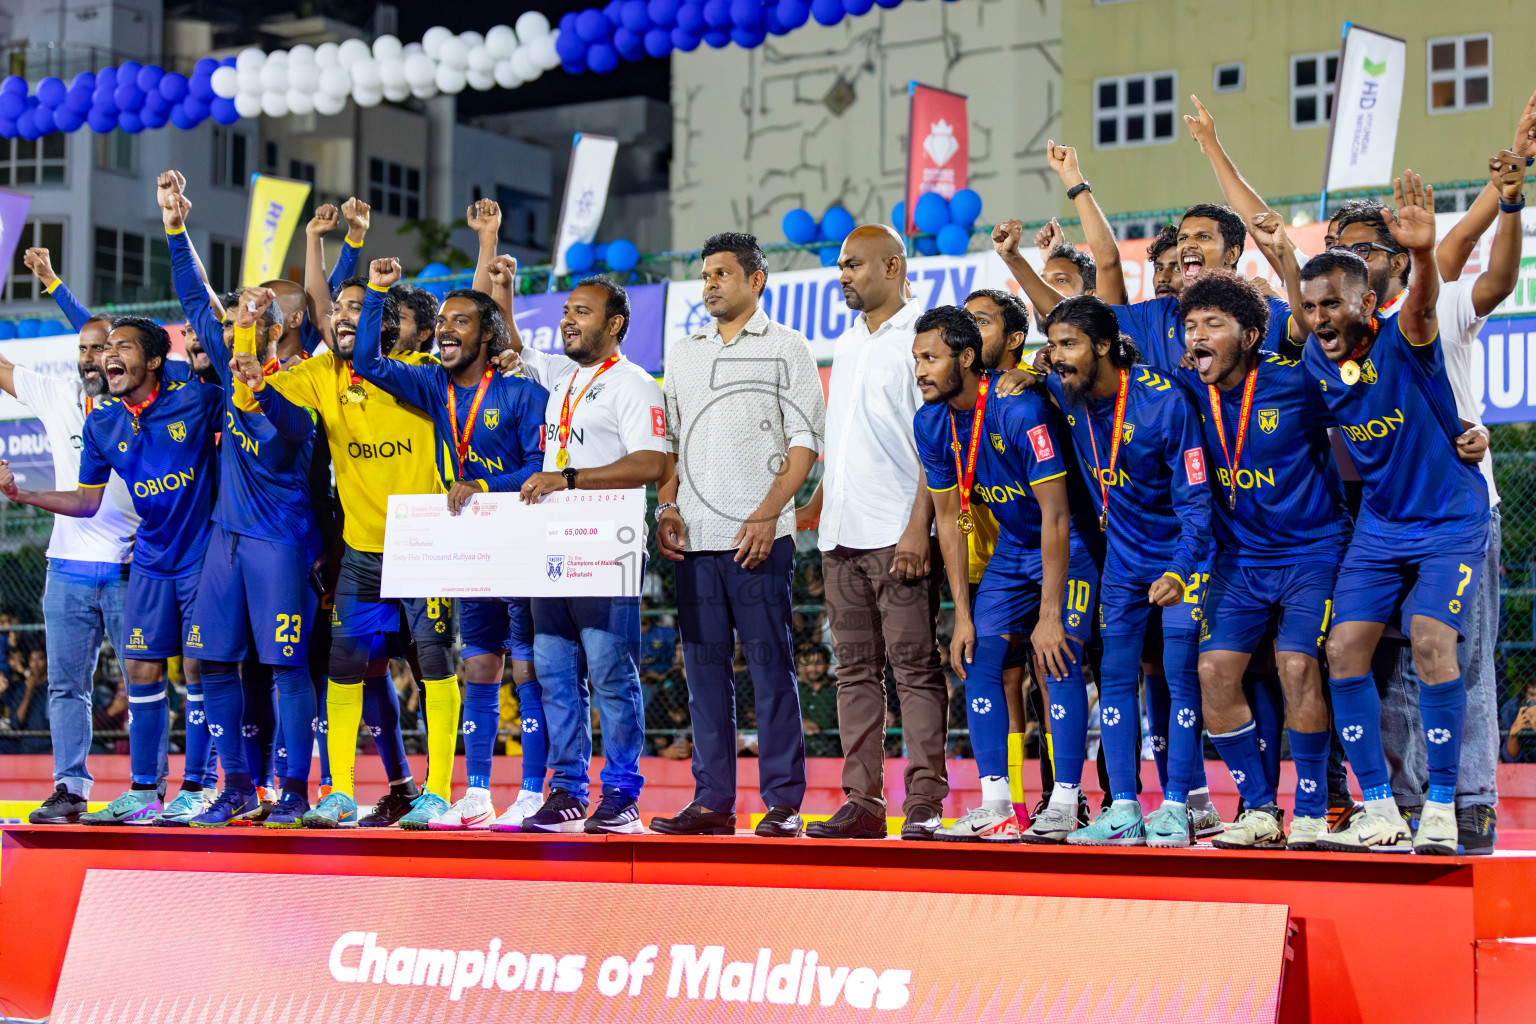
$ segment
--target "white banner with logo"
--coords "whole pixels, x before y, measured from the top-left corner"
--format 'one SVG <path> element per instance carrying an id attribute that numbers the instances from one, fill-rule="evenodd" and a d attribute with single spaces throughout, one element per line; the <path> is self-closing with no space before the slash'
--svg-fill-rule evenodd
<path id="1" fill-rule="evenodd" d="M 1330 148 L 1323 188 L 1330 191 L 1390 184 L 1394 176 L 1393 159 L 1405 77 L 1406 47 L 1404 40 L 1348 24 L 1341 51 L 1330 137 Z"/>
<path id="2" fill-rule="evenodd" d="M 564 254 L 569 246 L 578 242 L 592 243 L 604 212 L 618 144 L 615 138 L 579 133 L 575 133 L 554 254 L 554 275 L 569 273 Z"/>

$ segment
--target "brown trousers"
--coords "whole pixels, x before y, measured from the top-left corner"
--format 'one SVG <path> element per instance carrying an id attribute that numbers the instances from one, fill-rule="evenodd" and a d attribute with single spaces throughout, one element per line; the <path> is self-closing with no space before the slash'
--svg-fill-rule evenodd
<path id="1" fill-rule="evenodd" d="M 912 584 L 903 583 L 890 573 L 895 546 L 869 550 L 838 547 L 823 554 L 825 599 L 837 666 L 838 724 L 844 756 L 842 783 L 846 798 L 878 815 L 885 815 L 886 803 L 883 790 L 884 744 L 887 703 L 884 681 L 887 659 L 893 671 L 908 758 L 903 809 L 908 814 L 917 804 L 939 808 L 949 791 L 945 761 L 948 702 L 946 683 L 936 645 L 936 624 L 940 601 L 942 560 L 935 544 L 928 578 Z"/>

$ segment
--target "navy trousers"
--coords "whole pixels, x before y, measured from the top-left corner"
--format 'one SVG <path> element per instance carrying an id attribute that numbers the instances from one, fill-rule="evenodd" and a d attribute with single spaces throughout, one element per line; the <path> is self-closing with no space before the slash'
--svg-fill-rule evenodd
<path id="1" fill-rule="evenodd" d="M 688 552 L 675 571 L 679 623 L 690 702 L 696 801 L 715 812 L 734 811 L 736 792 L 737 722 L 733 668 L 735 637 L 742 642 L 755 694 L 761 795 L 766 804 L 800 808 L 806 787 L 804 741 L 793 656 L 791 585 L 794 555 L 793 537 L 777 539 L 767 560 L 748 571 L 734 561 L 735 551 Z"/>

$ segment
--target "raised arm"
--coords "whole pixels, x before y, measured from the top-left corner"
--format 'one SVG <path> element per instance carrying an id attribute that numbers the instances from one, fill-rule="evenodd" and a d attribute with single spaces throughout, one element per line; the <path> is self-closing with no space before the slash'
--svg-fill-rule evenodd
<path id="1" fill-rule="evenodd" d="M 1466 263 L 1482 236 L 1498 217 L 1499 188 L 1496 177 L 1489 185 L 1484 187 L 1461 219 L 1448 230 L 1437 247 L 1436 258 L 1444 281 L 1458 280 Z M 1526 160 L 1536 158 L 1536 93 L 1532 93 L 1516 129 L 1509 152 Z"/>
<path id="2" fill-rule="evenodd" d="M 384 302 L 389 290 L 402 276 L 401 266 L 396 258 L 385 258 L 372 261 L 369 270 L 369 282 L 355 339 L 352 361 L 353 368 L 361 378 L 379 387 L 395 397 L 425 411 L 433 409 L 438 397 L 434 393 L 443 376 L 436 366 L 414 366 L 383 356 L 381 337 Z"/>
<path id="3" fill-rule="evenodd" d="M 1523 157 L 1512 151 L 1505 150 L 1489 161 L 1491 181 L 1486 193 L 1492 189 L 1500 211 L 1497 215 L 1497 226 L 1486 270 L 1472 284 L 1471 297 L 1475 313 L 1480 317 L 1488 316 L 1512 293 L 1517 283 L 1521 261 L 1523 240 L 1521 213 L 1524 203 L 1525 162 Z"/>
<path id="4" fill-rule="evenodd" d="M 157 199 L 171 259 L 173 284 L 182 309 L 214 366 L 221 370 L 221 379 L 227 379 L 225 369 L 229 354 L 224 343 L 222 318 L 215 310 L 207 284 L 200 275 L 194 253 L 186 232 L 185 216 L 190 206 L 180 192 L 181 177 L 175 170 L 161 173 L 157 182 Z"/>
<path id="5" fill-rule="evenodd" d="M 1413 285 L 1407 292 L 1398 315 L 1400 329 L 1412 346 L 1424 347 L 1438 340 L 1436 309 L 1441 283 L 1436 264 L 1434 202 L 1433 187 L 1424 185 L 1421 176 L 1406 169 L 1403 176 L 1394 180 L 1394 197 L 1396 212 L 1384 207 L 1381 213 L 1393 238 L 1410 253 Z"/>
<path id="6" fill-rule="evenodd" d="M 1097 204 L 1090 187 L 1084 187 L 1072 199 L 1097 269 L 1096 295 L 1109 304 L 1123 304 L 1126 300 L 1126 291 L 1118 246 L 1108 221 Z M 1087 184 L 1079 168 L 1076 151 L 1073 147 L 1060 146 L 1048 140 L 1048 162 L 1068 191 Z"/>
<path id="7" fill-rule="evenodd" d="M 100 506 L 105 486 L 111 470 L 101 458 L 89 430 L 84 430 L 82 439 L 80 481 L 74 491 L 32 491 L 19 488 L 7 460 L 0 460 L 0 493 L 13 502 L 31 505 L 53 513 L 78 518 L 87 518 L 94 515 Z M 99 479 L 100 483 L 90 482 Z"/>
<path id="8" fill-rule="evenodd" d="M 360 255 L 371 221 L 371 207 L 353 196 L 343 203 L 340 212 L 347 224 L 348 228 L 338 260 L 329 277 L 330 288 L 327 297 L 344 281 L 356 275 Z"/>
<path id="9" fill-rule="evenodd" d="M 467 223 L 477 233 L 479 245 L 477 263 L 472 285 L 475 290 L 488 293 L 491 285 L 488 269 L 490 264 L 497 256 L 496 250 L 501 220 L 501 212 L 497 203 L 487 198 L 481 198 L 467 209 Z"/>
<path id="10" fill-rule="evenodd" d="M 518 265 L 514 257 L 505 254 L 495 256 L 487 266 L 486 271 L 489 282 L 489 295 L 501 311 L 509 331 L 508 350 L 520 356 L 524 347 L 520 334 L 516 326 L 513 306 L 515 282 Z"/>
<path id="11" fill-rule="evenodd" d="M 1211 164 L 1226 203 L 1240 216 L 1245 224 L 1253 224 L 1255 218 L 1268 210 L 1267 203 L 1245 179 L 1220 144 L 1214 119 L 1195 95 L 1190 96 L 1198 114 L 1183 116 L 1189 132 Z M 1279 274 L 1282 269 L 1271 259 L 1271 264 Z M 1286 244 L 1292 244 L 1287 236 Z"/>
<path id="12" fill-rule="evenodd" d="M 1285 231 L 1283 218 L 1277 213 L 1266 209 L 1252 218 L 1249 223 L 1249 232 L 1281 275 L 1288 296 L 1294 297 L 1290 305 L 1294 328 L 1291 332 L 1291 341 L 1303 344 L 1312 329 L 1300 302 L 1300 270 L 1295 247 Z"/>
<path id="13" fill-rule="evenodd" d="M 80 331 L 91 315 L 75 298 L 52 269 L 49 250 L 42 247 L 31 247 L 24 251 L 23 262 L 42 286 L 43 292 L 53 298 L 73 330 Z"/>
<path id="14" fill-rule="evenodd" d="M 337 226 L 340 215 L 336 207 L 329 203 L 316 208 L 305 229 L 306 249 L 304 284 L 310 311 L 310 319 L 323 340 L 329 342 L 328 331 L 318 325 L 328 324 L 332 306 L 332 291 L 337 283 L 328 279 L 325 265 L 324 237 Z M 312 351 L 307 343 L 305 349 Z"/>
<path id="15" fill-rule="evenodd" d="M 1037 316 L 1046 316 L 1064 296 L 1045 282 L 1023 256 L 1019 247 L 1023 229 L 1022 222 L 1016 218 L 1001 222 L 994 228 L 992 238 L 994 249 L 1016 281 L 1023 289 Z"/>

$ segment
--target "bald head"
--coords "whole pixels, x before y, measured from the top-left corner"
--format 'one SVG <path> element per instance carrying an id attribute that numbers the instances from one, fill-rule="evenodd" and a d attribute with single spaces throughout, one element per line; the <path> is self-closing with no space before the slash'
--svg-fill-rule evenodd
<path id="1" fill-rule="evenodd" d="M 838 264 L 841 271 L 840 281 L 848 308 L 865 313 L 870 320 L 883 322 L 905 302 L 906 256 L 904 241 L 891 226 L 880 224 L 870 224 L 856 228 L 844 241 Z"/>
<path id="2" fill-rule="evenodd" d="M 297 329 L 307 308 L 307 297 L 303 287 L 299 283 L 284 279 L 277 279 L 262 283 L 262 287 L 271 289 L 275 294 L 277 303 L 281 310 L 285 332 Z"/>

